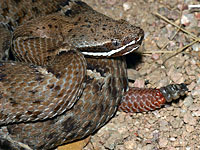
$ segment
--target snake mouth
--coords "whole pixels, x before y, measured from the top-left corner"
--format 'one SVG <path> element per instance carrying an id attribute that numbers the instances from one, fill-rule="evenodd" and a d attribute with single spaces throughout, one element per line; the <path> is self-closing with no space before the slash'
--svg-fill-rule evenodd
<path id="1" fill-rule="evenodd" d="M 84 51 L 82 48 L 81 50 L 84 55 L 98 57 L 116 57 L 126 55 L 136 50 L 140 47 L 143 37 L 142 36 L 137 38 L 130 40 L 132 39 L 126 40 L 125 39 L 122 43 L 121 42 L 122 46 L 118 46 L 116 49 L 112 49 L 110 45 L 110 43 L 106 45 L 105 45 L 98 49 L 98 47 L 96 47 L 96 50 L 98 51 L 89 51 L 90 48 L 91 49 L 95 49 L 95 47 L 91 48 L 87 47 L 87 49 L 88 51 Z M 104 51 L 102 51 L 103 49 L 104 47 Z"/>
<path id="2" fill-rule="evenodd" d="M 142 37 L 138 38 L 134 40 L 127 42 L 129 43 L 115 50 L 113 50 L 109 52 L 109 56 L 115 57 L 120 56 L 126 55 L 133 52 L 133 51 L 137 50 L 140 46 L 142 41 Z"/>

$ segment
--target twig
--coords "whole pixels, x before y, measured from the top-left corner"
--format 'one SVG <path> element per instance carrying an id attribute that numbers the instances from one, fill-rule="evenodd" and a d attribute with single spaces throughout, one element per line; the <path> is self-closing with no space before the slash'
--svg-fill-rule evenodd
<path id="1" fill-rule="evenodd" d="M 189 35 L 195 40 L 200 41 L 200 38 L 199 38 L 195 35 L 188 31 L 182 28 L 176 24 L 172 22 L 165 17 L 161 15 L 156 12 L 156 13 L 153 14 L 155 15 L 169 23 L 176 27 L 182 31 L 188 34 Z M 198 39 L 199 40 L 197 40 L 197 39 Z"/>
<path id="2" fill-rule="evenodd" d="M 192 45 L 198 42 L 200 42 L 200 38 L 188 31 L 184 29 L 178 25 L 169 20 L 165 17 L 161 15 L 156 12 L 157 13 L 152 13 L 155 15 L 167 22 L 172 25 L 178 28 L 178 32 L 180 30 L 184 32 L 185 33 L 186 33 L 191 36 L 194 41 L 193 41 L 190 43 L 181 48 L 177 49 L 179 50 L 174 51 L 170 52 L 172 51 L 167 52 L 169 51 L 153 51 L 153 52 L 151 51 L 147 51 L 143 53 L 149 54 L 147 53 L 176 53 L 174 54 L 163 61 L 162 65 L 164 65 L 166 62 L 168 60 L 174 56 L 180 53 Z M 167 45 L 166 43 L 165 47 Z"/>
<path id="3" fill-rule="evenodd" d="M 166 62 L 168 60 L 174 56 L 180 53 L 185 50 L 185 49 L 189 47 L 197 42 L 198 42 L 198 40 L 194 40 L 194 41 L 188 44 L 183 47 L 178 49 L 179 50 L 176 50 L 174 55 L 171 56 L 164 60 L 162 64 L 164 65 Z"/>

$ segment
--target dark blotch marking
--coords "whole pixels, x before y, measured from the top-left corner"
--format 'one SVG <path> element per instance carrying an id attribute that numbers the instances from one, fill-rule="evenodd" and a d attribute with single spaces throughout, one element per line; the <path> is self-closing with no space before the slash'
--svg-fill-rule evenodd
<path id="1" fill-rule="evenodd" d="M 78 22 L 75 22 L 74 24 L 75 26 L 78 25 Z"/>
<path id="2" fill-rule="evenodd" d="M 97 65 L 92 65 L 91 63 L 87 63 L 87 68 L 88 70 L 92 70 L 93 71 L 96 67 L 97 69 Z"/>
<path id="3" fill-rule="evenodd" d="M 6 74 L 0 73 L 0 81 L 4 80 L 7 75 Z"/>
<path id="4" fill-rule="evenodd" d="M 34 69 L 37 69 L 37 66 L 32 64 L 30 64 L 29 67 Z M 37 71 L 38 70 L 36 70 L 36 71 Z"/>
<path id="5" fill-rule="evenodd" d="M 32 10 L 34 12 L 37 14 L 41 13 L 40 12 L 38 8 L 37 7 L 33 7 Z"/>
<path id="6" fill-rule="evenodd" d="M 59 12 L 61 9 L 61 7 L 59 6 L 57 6 L 57 10 L 54 12 Z"/>
<path id="7" fill-rule="evenodd" d="M 4 66 L 3 62 L 0 61 L 0 67 Z"/>
<path id="8" fill-rule="evenodd" d="M 81 17 L 79 17 L 78 20 L 78 22 L 81 21 Z"/>
<path id="9" fill-rule="evenodd" d="M 46 59 L 47 62 L 51 60 L 51 56 L 47 56 Z"/>
<path id="10" fill-rule="evenodd" d="M 47 52 L 55 52 L 57 50 L 55 49 L 48 49 Z M 50 28 L 51 28 L 51 27 L 50 26 Z"/>
<path id="11" fill-rule="evenodd" d="M 104 105 L 103 104 L 99 104 L 98 109 L 99 107 L 99 116 L 102 116 L 105 112 Z"/>
<path id="12" fill-rule="evenodd" d="M 102 90 L 102 85 L 103 87 L 104 83 L 96 83 L 95 85 L 94 83 L 94 88 L 96 92 L 98 92 Z"/>
<path id="13" fill-rule="evenodd" d="M 75 38 L 77 36 L 74 34 L 73 33 L 72 38 Z"/>
<path id="14" fill-rule="evenodd" d="M 61 73 L 57 73 L 55 74 L 56 78 L 61 78 Z"/>
<path id="15" fill-rule="evenodd" d="M 122 79 L 123 87 L 124 91 L 127 91 L 128 86 L 128 82 L 127 78 L 123 77 Z"/>
<path id="16" fill-rule="evenodd" d="M 10 142 L 7 140 L 3 138 L 0 138 L 0 149 L 3 150 L 14 150 L 14 148 L 11 143 L 12 142 Z"/>
<path id="17" fill-rule="evenodd" d="M 59 90 L 62 88 L 58 85 L 54 88 L 54 89 L 58 91 Z"/>
<path id="18" fill-rule="evenodd" d="M 56 140 L 58 137 L 57 138 L 57 133 L 56 132 L 54 133 L 55 132 L 51 133 L 47 136 L 46 137 L 45 139 L 47 139 L 47 141 L 52 141 L 52 139 Z M 45 145 L 45 143 L 43 147 L 42 145 L 39 149 L 45 149 L 43 148 Z M 55 143 L 55 142 L 54 141 L 54 143 Z"/>
<path id="19" fill-rule="evenodd" d="M 70 30 L 67 31 L 70 32 L 74 29 L 70 29 Z"/>
<path id="20" fill-rule="evenodd" d="M 52 28 L 52 25 L 50 24 L 47 25 L 49 26 L 47 27 Z"/>
<path id="21" fill-rule="evenodd" d="M 27 57 L 28 53 L 27 51 L 26 51 L 24 56 Z M 24 39 L 24 41 L 25 41 L 25 40 Z"/>
<path id="22" fill-rule="evenodd" d="M 13 129 L 12 131 L 13 127 L 12 125 L 8 125 L 7 127 L 8 133 L 13 134 L 15 134 L 14 130 Z M 15 125 L 14 124 L 14 126 L 15 126 Z"/>
<path id="23" fill-rule="evenodd" d="M 11 106 L 15 106 L 19 103 L 15 102 L 17 101 L 12 98 L 7 99 L 9 100 L 9 102 L 13 105 Z"/>
<path id="24" fill-rule="evenodd" d="M 75 122 L 75 118 L 74 120 L 73 117 L 70 117 L 68 118 L 64 121 L 63 121 L 62 125 L 64 130 L 62 131 L 68 133 L 74 130 L 74 132 L 77 128 L 81 128 L 79 126 L 79 124 L 76 120 Z"/>
<path id="25" fill-rule="evenodd" d="M 116 82 L 114 78 L 111 86 L 112 86 L 112 93 L 111 91 L 112 97 L 117 98 L 117 93 Z"/>
<path id="26" fill-rule="evenodd" d="M 20 3 L 21 0 L 13 0 L 17 3 L 16 4 Z"/>
<path id="27" fill-rule="evenodd" d="M 46 86 L 50 89 L 52 89 L 54 86 L 54 84 L 51 84 Z"/>
<path id="28" fill-rule="evenodd" d="M 4 93 L 0 92 L 0 99 L 4 98 L 3 97 L 2 93 L 3 94 Z"/>
<path id="29" fill-rule="evenodd" d="M 29 115 L 32 115 L 32 111 L 27 111 L 28 116 Z"/>
<path id="30" fill-rule="evenodd" d="M 56 18 L 52 18 L 51 20 L 56 21 L 57 19 Z"/>
<path id="31" fill-rule="evenodd" d="M 27 91 L 30 92 L 32 94 L 34 94 L 39 91 L 35 90 L 29 90 L 31 91 Z"/>
<path id="32" fill-rule="evenodd" d="M 33 38 L 29 37 L 31 38 L 24 39 L 24 41 L 34 40 L 36 38 L 32 37 Z M 39 29 L 37 26 L 36 30 Z M 27 54 L 27 51 L 26 52 Z"/>
<path id="33" fill-rule="evenodd" d="M 85 5 L 85 3 L 80 1 L 75 1 L 78 5 L 83 6 Z"/>
<path id="34" fill-rule="evenodd" d="M 111 92 L 111 86 L 112 82 L 110 78 L 108 82 L 109 87 L 108 85 L 107 89 L 109 92 L 110 94 Z"/>
<path id="35" fill-rule="evenodd" d="M 64 14 L 69 17 L 70 17 L 71 13 L 72 15 L 72 10 L 67 10 Z"/>
<path id="36" fill-rule="evenodd" d="M 96 71 L 99 72 L 102 77 L 105 77 L 105 71 L 99 68 L 97 68 Z"/>
<path id="37" fill-rule="evenodd" d="M 44 25 L 42 28 L 43 29 L 45 29 Z"/>
<path id="38" fill-rule="evenodd" d="M 9 11 L 8 8 L 4 8 L 2 9 L 4 13 L 5 16 Z"/>
<path id="39" fill-rule="evenodd" d="M 94 84 L 95 93 L 96 91 L 97 93 L 100 89 L 100 87 L 98 83 Z"/>
<path id="40" fill-rule="evenodd" d="M 85 18 L 84 22 L 87 23 L 91 24 L 92 22 L 90 20 L 86 19 Z"/>
<path id="41" fill-rule="evenodd" d="M 32 0 L 33 3 L 37 1 L 38 0 Z"/>
<path id="42" fill-rule="evenodd" d="M 143 84 L 147 85 L 150 84 L 149 80 L 145 80 L 145 83 Z"/>
<path id="43" fill-rule="evenodd" d="M 55 73 L 53 69 L 49 67 L 47 69 L 48 74 L 49 73 L 55 74 L 53 73 Z"/>
<path id="44" fill-rule="evenodd" d="M 21 114 L 18 114 L 14 117 L 18 120 L 21 118 Z"/>
<path id="45" fill-rule="evenodd" d="M 39 104 L 43 101 L 39 100 L 35 100 L 31 103 L 35 104 Z"/>
<path id="46" fill-rule="evenodd" d="M 94 32 L 93 28 L 92 27 L 91 29 L 90 29 L 93 34 Z"/>
<path id="47" fill-rule="evenodd" d="M 63 97 L 64 93 L 63 91 L 62 93 L 61 93 L 56 97 L 60 97 L 58 98 Z"/>
<path id="48" fill-rule="evenodd" d="M 55 73 L 55 70 L 54 72 L 53 68 L 48 67 L 47 70 L 48 73 L 51 73 L 55 75 L 57 77 L 55 78 L 60 78 L 61 76 L 62 75 L 58 72 L 59 73 Z"/>
<path id="49" fill-rule="evenodd" d="M 66 1 L 60 3 L 61 6 L 63 7 L 67 5 L 69 5 L 69 1 L 68 0 L 64 0 Z"/>

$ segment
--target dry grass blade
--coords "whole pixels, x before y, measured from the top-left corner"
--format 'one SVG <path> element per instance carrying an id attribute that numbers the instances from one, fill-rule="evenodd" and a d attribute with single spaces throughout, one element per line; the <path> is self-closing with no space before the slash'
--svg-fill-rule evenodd
<path id="1" fill-rule="evenodd" d="M 161 15 L 156 12 L 157 13 L 153 13 L 154 15 L 162 19 L 172 25 L 176 27 L 176 29 L 177 27 L 179 32 L 180 30 L 185 33 L 191 36 L 191 38 L 195 41 L 193 41 L 190 43 L 181 48 L 180 48 L 175 51 L 161 51 L 163 50 L 159 51 L 144 51 L 143 54 L 158 53 L 172 53 L 172 55 L 166 59 L 163 63 L 164 65 L 165 63 L 165 62 L 174 56 L 180 53 L 185 50 L 189 47 L 198 42 L 200 42 L 200 38 L 195 35 L 192 33 L 184 29 L 178 25 L 174 23 L 165 17 Z"/>
<path id="2" fill-rule="evenodd" d="M 176 27 L 182 31 L 186 33 L 191 36 L 194 40 L 200 41 L 200 38 L 199 38 L 195 35 L 188 31 L 182 28 L 176 24 L 169 20 L 165 17 L 161 15 L 156 12 L 156 13 L 153 14 L 167 22 Z"/>

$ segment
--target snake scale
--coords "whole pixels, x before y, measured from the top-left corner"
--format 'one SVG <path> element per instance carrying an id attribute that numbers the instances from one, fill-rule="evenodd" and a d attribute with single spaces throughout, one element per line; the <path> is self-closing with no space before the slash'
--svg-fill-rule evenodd
<path id="1" fill-rule="evenodd" d="M 127 79 L 125 55 L 139 48 L 145 33 L 142 29 L 134 26 L 123 20 L 117 21 L 95 11 L 84 2 L 73 0 L 1 0 L 0 5 L 0 55 L 1 59 L 0 66 L 0 149 L 51 149 L 63 144 L 75 141 L 83 138 L 93 133 L 107 123 L 114 115 L 117 109 L 129 112 L 138 112 L 152 110 L 159 108 L 165 103 L 177 99 L 180 95 L 184 95 L 187 90 L 186 84 L 175 84 L 166 86 L 159 89 L 149 89 L 129 88 Z"/>

